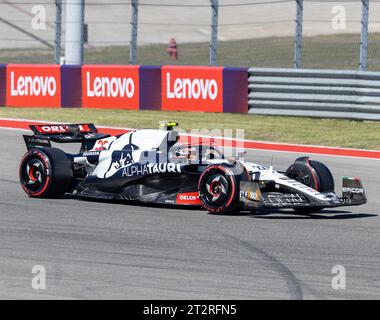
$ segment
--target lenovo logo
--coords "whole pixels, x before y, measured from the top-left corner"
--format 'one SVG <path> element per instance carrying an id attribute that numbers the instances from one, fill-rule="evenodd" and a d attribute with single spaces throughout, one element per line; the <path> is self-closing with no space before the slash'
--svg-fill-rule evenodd
<path id="1" fill-rule="evenodd" d="M 162 87 L 161 92 L 162 110 L 198 111 L 213 112 L 221 112 L 223 109 L 223 68 L 219 67 L 167 66 L 161 67 L 161 79 Z"/>
<path id="2" fill-rule="evenodd" d="M 10 94 L 12 97 L 35 96 L 41 96 L 45 97 L 48 96 L 52 97 L 56 95 L 57 91 L 57 84 L 55 78 L 52 76 L 21 76 L 15 77 L 14 71 L 10 71 Z"/>
<path id="3" fill-rule="evenodd" d="M 168 71 L 166 74 L 166 95 L 168 99 L 200 99 L 207 100 L 205 99 L 215 100 L 218 95 L 218 86 L 217 82 L 213 79 L 202 79 L 196 78 L 192 79 L 188 78 L 175 78 L 174 81 L 171 81 L 171 75 Z"/>
<path id="4" fill-rule="evenodd" d="M 60 107 L 61 103 L 61 71 L 59 65 L 34 65 L 8 64 L 6 67 L 6 102 L 8 106 L 29 107 Z"/>
<path id="5" fill-rule="evenodd" d="M 82 75 L 83 79 L 82 84 L 82 107 L 87 108 L 106 108 L 113 109 L 117 108 L 126 109 L 139 109 L 139 86 L 140 82 L 139 71 L 139 66 L 121 66 L 115 65 L 111 66 L 95 65 L 84 65 L 82 68 Z"/>
<path id="6" fill-rule="evenodd" d="M 117 98 L 115 97 L 125 98 L 132 98 L 135 93 L 135 84 L 132 78 L 128 77 L 112 77 L 102 76 L 104 77 L 97 76 L 91 79 L 91 72 L 87 71 L 86 74 L 86 89 L 87 97 L 110 97 Z"/>

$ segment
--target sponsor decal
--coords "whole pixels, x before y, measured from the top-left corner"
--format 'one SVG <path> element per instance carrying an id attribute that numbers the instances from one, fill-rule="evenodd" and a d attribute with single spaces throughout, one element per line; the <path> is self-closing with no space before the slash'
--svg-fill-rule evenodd
<path id="1" fill-rule="evenodd" d="M 47 143 L 45 144 L 49 143 L 49 140 L 47 139 L 42 139 L 38 138 L 28 137 L 28 142 L 33 143 L 43 144 Z"/>
<path id="2" fill-rule="evenodd" d="M 132 134 L 133 136 L 132 132 L 129 136 L 129 143 L 122 148 L 124 149 L 120 150 L 114 151 L 111 156 L 111 163 L 109 168 L 105 175 L 105 177 L 107 177 L 111 176 L 117 172 L 119 170 L 135 164 L 135 162 L 133 158 L 133 151 L 139 150 L 138 146 L 132 143 Z"/>
<path id="3" fill-rule="evenodd" d="M 100 155 L 100 151 L 87 151 L 89 152 L 85 152 L 81 155 L 85 157 L 98 156 Z"/>
<path id="4" fill-rule="evenodd" d="M 170 72 L 167 72 L 166 75 L 167 91 L 167 95 L 166 95 L 168 99 L 192 99 L 199 100 L 197 99 L 207 100 L 205 99 L 215 100 L 218 95 L 218 87 L 217 82 L 213 79 L 202 79 L 194 78 L 196 79 L 184 78 L 176 78 L 173 84 L 173 87 L 171 87 Z"/>
<path id="5" fill-rule="evenodd" d="M 82 68 L 82 106 L 86 108 L 105 108 L 138 109 L 139 107 L 139 66 L 112 66 L 84 65 Z"/>
<path id="6" fill-rule="evenodd" d="M 142 175 L 147 175 L 167 173 L 181 173 L 181 164 L 169 163 L 161 163 L 157 164 L 136 164 L 129 166 L 125 167 L 122 172 L 122 176 L 125 177 L 135 176 Z"/>
<path id="7" fill-rule="evenodd" d="M 104 140 L 100 140 L 96 141 L 95 145 L 94 145 L 93 149 L 99 151 L 108 149 L 107 148 L 108 143 L 109 145 L 109 141 L 105 139 Z"/>
<path id="8" fill-rule="evenodd" d="M 131 152 L 121 152 L 121 156 L 120 159 L 115 162 L 113 162 L 115 169 L 120 169 L 134 164 L 134 161 Z"/>
<path id="9" fill-rule="evenodd" d="M 261 197 L 261 193 L 259 188 L 258 188 L 255 190 L 248 188 L 245 190 L 241 190 L 240 193 L 240 198 L 244 198 L 248 200 L 255 201 L 260 201 Z"/>
<path id="10" fill-rule="evenodd" d="M 121 172 L 121 177 L 128 177 L 142 175 L 148 175 L 166 173 L 181 173 L 181 164 L 169 163 L 147 163 L 143 164 L 135 162 L 133 158 L 133 152 L 139 150 L 138 146 L 132 143 L 132 138 L 133 134 L 130 134 L 129 139 L 129 143 L 123 147 L 123 150 L 113 151 L 111 158 L 111 163 L 109 168 L 105 175 L 105 179 L 117 173 Z"/>
<path id="11" fill-rule="evenodd" d="M 19 76 L 15 82 L 15 72 L 11 70 L 10 74 L 11 88 L 11 96 L 17 97 L 18 96 L 40 96 L 38 95 L 47 96 L 55 96 L 57 89 L 57 85 L 54 77 L 50 76 L 34 76 L 36 77 L 28 76 Z"/>
<path id="12" fill-rule="evenodd" d="M 162 110 L 169 110 L 198 111 L 219 112 L 223 111 L 223 67 L 205 67 L 167 66 L 163 66 L 161 70 L 162 92 Z"/>
<path id="13" fill-rule="evenodd" d="M 60 107 L 61 99 L 60 67 L 53 65 L 17 65 L 9 64 L 7 67 L 7 92 L 6 97 L 8 106 L 39 107 Z"/>
<path id="14" fill-rule="evenodd" d="M 147 175 L 167 173 L 181 173 L 181 164 L 169 163 L 149 164 L 137 164 L 139 163 L 132 165 L 124 167 L 122 174 L 123 177 L 128 177 L 142 175 Z"/>
<path id="15" fill-rule="evenodd" d="M 176 204 L 195 205 L 200 205 L 201 203 L 198 192 L 190 192 L 186 193 L 178 193 L 176 199 Z"/>
<path id="16" fill-rule="evenodd" d="M 68 125 L 36 125 L 32 127 L 34 127 L 38 133 L 45 134 L 56 134 L 71 133 L 73 129 L 72 130 L 72 126 Z M 91 132 L 91 128 L 86 124 L 78 124 L 79 131 L 82 133 L 86 133 Z"/>
<path id="17" fill-rule="evenodd" d="M 364 189 L 362 188 L 355 188 L 347 187 L 343 187 L 342 190 L 342 192 L 349 193 L 359 194 L 364 193 Z"/>
<path id="18" fill-rule="evenodd" d="M 24 135 L 24 140 L 28 148 L 31 148 L 36 146 L 51 147 L 51 144 L 49 139 L 37 138 L 33 136 L 28 136 Z"/>

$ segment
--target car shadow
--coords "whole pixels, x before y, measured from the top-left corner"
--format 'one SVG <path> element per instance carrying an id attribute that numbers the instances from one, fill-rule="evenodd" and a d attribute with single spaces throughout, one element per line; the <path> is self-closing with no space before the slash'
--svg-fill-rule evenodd
<path id="1" fill-rule="evenodd" d="M 318 213 L 310 214 L 294 212 L 293 210 L 289 211 L 277 209 L 261 209 L 257 211 L 247 211 L 233 212 L 222 214 L 216 214 L 219 216 L 225 216 L 246 217 L 258 219 L 283 220 L 312 219 L 326 220 L 331 219 L 337 220 L 342 219 L 353 219 L 375 217 L 379 214 L 365 213 L 353 213 L 349 211 L 329 209 L 324 210 Z M 157 208 L 179 210 L 206 211 L 201 207 L 195 207 L 191 206 L 187 207 L 182 205 L 168 204 L 140 203 L 142 202 L 127 200 L 105 199 L 85 197 L 79 197 L 66 194 L 63 198 L 66 199 L 73 199 L 91 202 L 107 203 L 136 206 L 150 208 Z"/>
<path id="2" fill-rule="evenodd" d="M 186 210 L 191 210 L 204 211 L 203 207 L 191 206 L 187 206 L 175 204 L 153 203 L 147 203 L 134 200 L 113 199 L 99 198 L 91 197 L 85 196 L 87 197 L 81 197 L 67 194 L 63 196 L 64 199 L 79 200 L 77 201 L 91 202 L 106 203 L 118 205 L 123 205 L 143 207 L 150 208 L 175 209 Z"/>
<path id="3" fill-rule="evenodd" d="M 310 219 L 327 220 L 331 219 L 335 220 L 354 219 L 364 218 L 377 217 L 379 214 L 367 213 L 353 213 L 349 211 L 339 210 L 324 210 L 318 213 L 312 213 L 304 214 L 306 213 L 289 212 L 277 210 L 275 211 L 263 211 L 259 212 L 251 213 L 250 217 L 258 219 L 281 220 L 291 220 Z"/>

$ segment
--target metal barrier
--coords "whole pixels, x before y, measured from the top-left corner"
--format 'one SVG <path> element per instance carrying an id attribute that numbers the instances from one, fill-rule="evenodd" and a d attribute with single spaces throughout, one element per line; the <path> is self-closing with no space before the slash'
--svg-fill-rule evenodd
<path id="1" fill-rule="evenodd" d="M 380 120 L 380 72 L 347 71 L 329 70 L 295 69 L 251 68 L 248 70 L 249 76 L 249 113 L 254 114 L 323 117 L 365 120 Z"/>

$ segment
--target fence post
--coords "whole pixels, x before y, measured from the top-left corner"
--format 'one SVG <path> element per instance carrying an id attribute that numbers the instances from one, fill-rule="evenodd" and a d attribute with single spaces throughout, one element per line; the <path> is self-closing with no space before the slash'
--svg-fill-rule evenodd
<path id="1" fill-rule="evenodd" d="M 54 52 L 54 58 L 55 64 L 60 64 L 61 50 L 61 40 L 62 20 L 62 0 L 55 0 L 56 13 L 55 24 L 55 31 Z"/>
<path id="2" fill-rule="evenodd" d="M 359 70 L 364 72 L 367 68 L 368 46 L 368 30 L 369 8 L 369 0 L 362 0 L 362 12 L 361 27 L 360 48 L 360 57 Z"/>
<path id="3" fill-rule="evenodd" d="M 211 32 L 211 38 L 209 56 L 209 65 L 216 65 L 217 63 L 217 44 L 218 38 L 217 40 L 218 26 L 218 17 L 219 1 L 217 0 L 210 0 L 211 2 L 212 15 Z"/>
<path id="4" fill-rule="evenodd" d="M 83 35 L 84 13 L 84 0 L 71 0 L 66 3 L 66 23 L 65 46 L 65 63 L 68 64 L 79 65 L 83 64 Z"/>
<path id="5" fill-rule="evenodd" d="M 294 47 L 294 54 L 293 67 L 296 68 L 301 68 L 302 66 L 302 39 L 303 17 L 303 0 L 296 0 L 296 8 L 297 6 L 296 15 L 296 21 Z"/>
<path id="6" fill-rule="evenodd" d="M 137 50 L 137 42 L 138 22 L 138 0 L 132 0 L 131 3 L 131 7 L 132 11 L 131 16 L 131 30 L 130 43 L 130 47 L 129 64 L 136 64 Z"/>

